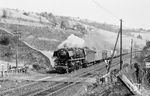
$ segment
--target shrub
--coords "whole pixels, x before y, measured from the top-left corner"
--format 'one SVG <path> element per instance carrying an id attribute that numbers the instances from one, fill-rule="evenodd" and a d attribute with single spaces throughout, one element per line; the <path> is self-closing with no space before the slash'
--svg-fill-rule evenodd
<path id="1" fill-rule="evenodd" d="M 33 64 L 33 68 L 37 70 L 40 70 L 40 66 L 35 64 L 34 66 Z"/>
<path id="2" fill-rule="evenodd" d="M 60 25 L 62 29 L 66 29 L 69 28 L 69 22 L 67 21 L 61 21 L 61 24 Z"/>
<path id="3" fill-rule="evenodd" d="M 2 16 L 3 18 L 7 18 L 8 16 L 8 15 L 6 10 L 3 10 L 3 15 Z"/>
<path id="4" fill-rule="evenodd" d="M 150 47 L 150 41 L 146 41 L 146 46 L 149 47 Z"/>
<path id="5" fill-rule="evenodd" d="M 136 37 L 139 39 L 142 39 L 142 36 L 140 34 Z"/>
<path id="6" fill-rule="evenodd" d="M 1 37 L 0 42 L 1 45 L 9 45 L 10 41 L 9 38 L 5 37 Z"/>
<path id="7" fill-rule="evenodd" d="M 30 14 L 26 12 L 22 13 L 27 16 Z"/>

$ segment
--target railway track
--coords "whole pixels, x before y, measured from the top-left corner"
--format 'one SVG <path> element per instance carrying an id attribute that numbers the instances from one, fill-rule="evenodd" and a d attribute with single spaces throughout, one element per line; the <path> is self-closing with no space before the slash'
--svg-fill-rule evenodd
<path id="1" fill-rule="evenodd" d="M 64 87 L 64 85 L 65 84 L 61 83 L 56 84 L 55 82 L 51 82 L 48 84 L 49 83 L 44 84 L 41 82 L 32 82 L 34 83 L 30 83 L 26 85 L 22 86 L 21 86 L 17 88 L 10 89 L 0 93 L 1 96 L 6 96 L 4 95 L 11 96 L 15 96 L 13 95 L 18 96 L 25 96 L 30 95 L 37 92 L 41 92 L 41 89 L 43 91 L 47 89 L 55 90 L 54 89 L 56 90 L 58 86 L 59 88 L 61 86 L 62 88 L 62 84 Z M 79 76 L 84 75 L 88 72 L 86 71 L 81 73 L 75 74 L 73 75 L 72 73 L 71 77 L 75 77 Z M 92 69 L 88 70 L 90 69 L 87 70 L 92 71 L 94 70 Z M 51 86 L 46 86 L 49 85 Z M 69 73 L 68 75 L 70 75 Z"/>
<path id="2" fill-rule="evenodd" d="M 16 88 L 11 89 L 6 91 L 2 93 L 0 93 L 0 96 L 56 96 L 61 93 L 68 88 L 75 85 L 76 84 L 80 83 L 81 81 L 82 83 L 82 80 L 78 80 L 73 78 L 74 77 L 88 77 L 92 75 L 88 73 L 90 73 L 96 70 L 105 70 L 105 66 L 104 63 L 101 64 L 93 65 L 96 66 L 95 68 L 92 66 L 90 66 L 94 68 L 83 69 L 84 70 L 86 70 L 82 72 L 78 71 L 80 72 L 75 74 L 72 73 L 71 75 L 72 79 L 71 81 L 73 82 L 62 82 L 64 83 L 60 82 L 36 82 L 29 84 Z M 119 59 L 117 57 L 113 62 L 113 63 L 117 63 Z M 123 57 L 127 58 L 126 56 Z M 117 64 L 113 65 L 114 66 Z M 69 73 L 68 76 L 70 75 Z M 99 68 L 98 66 L 99 65 Z M 74 82 L 75 81 L 77 82 Z"/>
<path id="3" fill-rule="evenodd" d="M 50 86 L 52 86 L 58 83 L 56 82 L 33 82 L 35 83 L 30 83 L 24 86 L 21 86 L 17 88 L 13 88 L 13 89 L 5 91 L 0 93 L 0 96 L 25 96 L 32 93 L 32 92 L 36 92 Z"/>
<path id="4" fill-rule="evenodd" d="M 60 85 L 56 85 L 53 87 L 47 88 L 49 89 L 42 90 L 38 92 L 31 95 L 29 96 L 56 96 L 61 93 L 63 93 L 63 91 L 64 91 L 68 88 L 73 86 L 82 82 L 84 82 L 83 78 L 82 80 L 78 80 L 74 79 L 73 82 L 68 82 L 58 84 Z M 87 77 L 88 78 L 93 76 L 94 75 L 90 74 L 92 72 L 88 72 L 88 73 L 81 74 L 80 77 Z M 106 70 L 102 67 L 100 68 L 96 68 L 94 71 L 98 70 L 103 71 L 101 70 Z M 118 60 L 114 62 L 112 63 L 119 63 Z M 115 65 L 117 64 L 113 65 L 113 66 L 117 66 Z M 126 59 L 128 59 L 127 57 Z M 77 82 L 74 82 L 75 81 Z"/>
<path id="5" fill-rule="evenodd" d="M 44 90 L 42 90 L 36 93 L 29 95 L 32 96 L 54 96 L 52 95 L 56 96 L 56 94 L 60 93 L 66 89 L 74 85 L 84 81 L 83 79 L 79 79 L 78 81 L 78 78 L 73 78 L 69 79 L 71 81 L 67 82 L 59 83 L 59 84 L 52 86 Z M 92 74 L 85 72 L 87 73 L 83 73 L 79 75 L 77 76 L 79 77 L 86 77 L 87 78 L 92 77 Z"/>
<path id="6" fill-rule="evenodd" d="M 62 92 L 64 91 L 68 88 L 75 85 L 76 83 L 77 85 L 77 82 L 73 82 L 75 83 L 72 83 L 69 85 L 64 86 L 58 90 L 55 91 L 49 94 L 45 95 L 42 94 L 42 96 L 56 96 L 60 94 L 60 93 L 64 93 Z M 112 62 L 115 63 L 110 67 L 113 67 L 119 64 L 119 60 L 114 61 L 116 62 Z M 123 57 L 124 61 L 128 59 L 130 57 L 124 57 L 124 59 Z M 103 67 L 98 70 L 101 70 L 102 72 L 103 69 Z M 34 95 L 37 96 L 41 96 L 39 95 Z M 80 82 L 82 82 L 81 80 Z M 118 64 L 115 64 L 116 63 Z M 44 91 L 43 90 L 43 92 L 44 92 Z"/>
<path id="7" fill-rule="evenodd" d="M 42 92 L 42 93 L 40 93 L 44 95 L 40 95 L 41 96 L 45 95 L 44 94 L 45 93 L 46 94 L 47 91 L 52 92 L 54 92 L 51 90 L 55 90 L 54 91 L 62 87 L 70 84 L 74 82 L 67 83 L 57 82 L 35 82 L 33 83 L 27 84 L 27 85 L 16 88 L 11 89 L 4 92 L 0 93 L 0 96 L 26 96 L 31 95 L 29 96 L 34 96 L 33 92 L 34 93 L 36 93 L 36 94 L 40 92 Z M 84 75 L 82 76 L 85 76 L 90 75 L 88 74 L 83 73 L 79 75 L 78 76 Z M 43 94 L 42 90 L 43 91 L 45 92 Z M 76 74 L 75 76 L 77 76 Z M 73 79 L 72 80 L 73 82 Z M 50 90 L 47 90 L 48 89 Z"/>

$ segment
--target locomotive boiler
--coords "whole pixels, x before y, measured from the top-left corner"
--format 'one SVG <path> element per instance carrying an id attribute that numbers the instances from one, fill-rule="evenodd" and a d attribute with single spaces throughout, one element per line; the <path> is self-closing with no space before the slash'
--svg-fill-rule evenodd
<path id="1" fill-rule="evenodd" d="M 86 68 L 88 66 L 87 63 L 87 62 L 94 61 L 95 59 L 95 54 L 96 52 L 87 48 L 60 48 L 62 49 L 58 49 L 57 51 L 54 51 L 53 58 L 55 58 L 54 62 L 54 66 L 55 70 L 59 73 L 66 73 L 66 72 L 68 73 L 72 71 L 77 70 L 82 68 Z"/>

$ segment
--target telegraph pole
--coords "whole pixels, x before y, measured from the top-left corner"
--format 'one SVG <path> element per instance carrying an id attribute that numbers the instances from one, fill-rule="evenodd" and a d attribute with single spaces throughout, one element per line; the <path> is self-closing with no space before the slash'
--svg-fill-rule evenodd
<path id="1" fill-rule="evenodd" d="M 107 73 L 109 72 L 111 63 L 112 63 L 113 58 L 116 48 L 119 38 L 119 34 L 120 36 L 120 71 L 122 68 L 122 62 L 123 64 L 122 57 L 122 19 L 120 19 L 120 29 L 118 33 L 115 45 L 113 50 L 113 54 L 111 56 L 110 62 Z"/>
<path id="2" fill-rule="evenodd" d="M 123 65 L 122 56 L 122 19 L 120 19 L 120 71 L 122 68 L 122 63 Z"/>
<path id="3" fill-rule="evenodd" d="M 17 39 L 17 40 L 16 53 L 16 68 L 18 68 L 18 44 L 19 40 L 21 37 L 21 33 L 19 32 L 15 32 L 17 33 L 14 33 Z"/>
<path id="4" fill-rule="evenodd" d="M 131 44 L 130 57 L 130 66 L 132 63 L 132 51 L 133 43 L 133 39 L 131 39 Z"/>

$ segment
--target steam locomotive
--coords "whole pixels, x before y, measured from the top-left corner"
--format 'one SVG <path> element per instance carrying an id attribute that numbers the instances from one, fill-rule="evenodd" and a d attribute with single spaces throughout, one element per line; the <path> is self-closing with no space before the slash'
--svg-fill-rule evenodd
<path id="1" fill-rule="evenodd" d="M 69 72 L 83 68 L 85 68 L 89 66 L 88 63 L 89 62 L 94 61 L 95 59 L 95 54 L 96 52 L 87 48 L 60 48 L 62 49 L 58 49 L 57 51 L 54 51 L 53 58 L 55 58 L 54 63 L 55 63 L 54 66 L 55 70 L 59 73 L 67 73 L 65 72 L 69 73 Z"/>
<path id="2" fill-rule="evenodd" d="M 53 55 L 54 61 L 54 68 L 56 72 L 61 73 L 69 73 L 75 70 L 78 70 L 79 69 L 88 67 L 101 62 L 107 59 L 109 59 L 112 57 L 108 56 L 107 51 L 102 52 L 102 56 L 101 60 L 100 57 L 97 61 L 96 58 L 96 52 L 88 48 L 62 48 L 60 49 L 59 49 L 55 51 L 54 51 Z M 119 56 L 120 55 L 116 55 L 116 56 L 113 57 L 115 58 Z"/>

